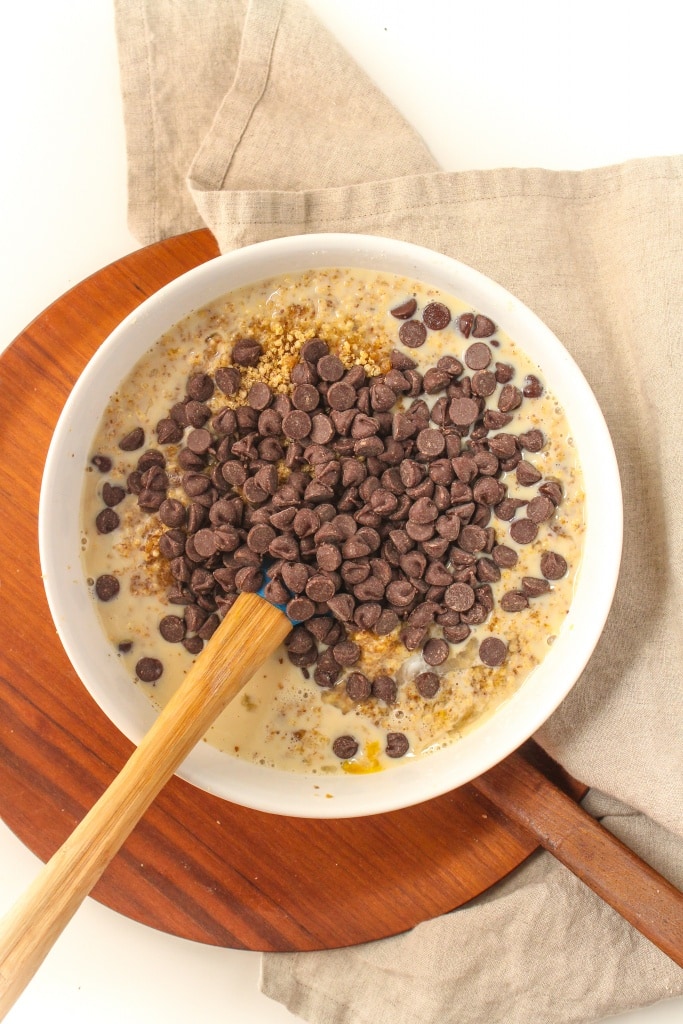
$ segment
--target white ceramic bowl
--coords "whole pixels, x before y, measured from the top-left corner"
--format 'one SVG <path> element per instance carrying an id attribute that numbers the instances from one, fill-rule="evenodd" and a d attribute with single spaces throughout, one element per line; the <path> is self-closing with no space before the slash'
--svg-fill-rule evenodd
<path id="1" fill-rule="evenodd" d="M 622 536 L 620 485 L 614 450 L 600 410 L 584 377 L 557 338 L 528 308 L 497 284 L 467 266 L 430 250 L 385 238 L 344 234 L 294 236 L 257 244 L 217 258 L 183 275 L 148 299 L 116 328 L 91 359 L 72 391 L 55 430 L 44 472 L 39 515 L 40 556 L 48 602 L 61 640 L 78 676 L 113 723 L 132 741 L 138 743 L 156 716 L 147 698 L 129 678 L 103 632 L 81 568 L 79 502 L 92 439 L 111 394 L 147 348 L 183 316 L 231 290 L 280 273 L 329 266 L 354 266 L 391 272 L 431 284 L 485 312 L 542 368 L 546 379 L 567 413 L 584 474 L 587 526 L 583 559 L 572 606 L 555 643 L 521 688 L 487 720 L 448 748 L 381 773 L 324 778 L 285 772 L 239 761 L 202 742 L 189 756 L 177 774 L 197 786 L 236 803 L 279 814 L 309 817 L 349 817 L 384 812 L 424 801 L 463 784 L 487 770 L 531 736 L 562 701 L 580 675 L 603 629 L 617 580 Z"/>

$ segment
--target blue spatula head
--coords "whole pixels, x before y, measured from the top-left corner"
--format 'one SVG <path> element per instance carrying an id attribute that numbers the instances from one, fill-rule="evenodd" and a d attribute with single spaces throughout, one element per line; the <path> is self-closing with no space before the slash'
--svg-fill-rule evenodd
<path id="1" fill-rule="evenodd" d="M 289 619 L 292 625 L 299 625 L 301 620 L 294 619 L 287 611 L 287 603 L 281 603 L 274 600 L 265 593 L 266 588 L 271 581 L 269 570 L 273 563 L 272 559 L 263 564 L 262 568 L 263 574 L 263 582 L 261 588 L 257 591 L 258 595 L 262 597 L 272 605 L 282 611 Z"/>

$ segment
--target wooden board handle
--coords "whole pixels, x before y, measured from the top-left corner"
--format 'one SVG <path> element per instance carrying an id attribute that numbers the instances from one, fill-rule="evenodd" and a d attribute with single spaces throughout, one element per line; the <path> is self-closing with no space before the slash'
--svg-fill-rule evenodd
<path id="1" fill-rule="evenodd" d="M 517 822 L 532 833 L 543 846 L 639 931 L 679 965 L 683 967 L 683 894 L 634 853 L 558 788 L 518 750 L 475 781 L 474 786 L 508 818 Z"/>
<path id="2" fill-rule="evenodd" d="M 163 786 L 224 709 L 290 631 L 291 624 L 283 612 L 255 594 L 241 594 L 189 672 L 183 682 L 113 782 L 58 851 L 52 857 L 23 896 L 0 923 L 0 1020 L 4 1017 L 44 959 L 57 938 Z"/>

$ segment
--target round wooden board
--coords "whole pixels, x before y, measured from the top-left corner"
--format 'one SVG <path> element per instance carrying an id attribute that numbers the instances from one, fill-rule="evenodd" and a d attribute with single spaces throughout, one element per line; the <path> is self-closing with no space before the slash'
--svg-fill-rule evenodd
<path id="1" fill-rule="evenodd" d="M 174 777 L 152 806 L 92 892 L 97 900 L 133 919 L 182 937 L 222 946 L 265 951 L 313 950 L 361 943 L 395 934 L 465 903 L 517 867 L 536 845 L 470 785 L 410 809 L 369 818 L 321 821 L 274 816 L 231 805 Z M 38 499 L 44 461 L 54 426 L 72 385 L 95 350 L 124 316 L 167 282 L 218 253 L 208 231 L 197 231 L 147 247 L 106 267 L 71 290 L 36 318 L 0 358 L 0 515 L 0 591 L 3 613 L 0 659 L 0 812 L 9 826 L 32 851 L 45 861 L 58 848 L 127 760 L 133 748 L 96 706 L 71 668 L 55 632 L 42 587 L 37 544 Z"/>

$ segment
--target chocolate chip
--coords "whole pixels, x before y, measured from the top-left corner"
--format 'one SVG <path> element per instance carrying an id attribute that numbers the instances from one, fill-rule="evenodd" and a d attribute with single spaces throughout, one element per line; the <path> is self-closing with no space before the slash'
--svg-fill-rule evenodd
<path id="1" fill-rule="evenodd" d="M 508 413 L 503 413 L 498 410 L 490 409 L 486 409 L 483 414 L 482 421 L 486 430 L 499 430 L 503 428 L 512 421 L 512 415 Z"/>
<path id="2" fill-rule="evenodd" d="M 355 641 L 346 640 L 335 645 L 332 649 L 332 654 L 335 659 L 341 666 L 346 667 L 356 664 L 360 658 L 361 654 L 360 646 Z"/>
<path id="3" fill-rule="evenodd" d="M 478 579 L 482 582 L 497 582 L 501 577 L 500 567 L 491 559 L 481 557 L 477 562 L 476 574 Z"/>
<path id="4" fill-rule="evenodd" d="M 262 354 L 263 349 L 260 343 L 253 339 L 241 339 L 236 342 L 232 351 L 232 358 L 234 363 L 243 366 L 253 367 L 257 366 Z"/>
<path id="5" fill-rule="evenodd" d="M 458 545 L 464 552 L 474 553 L 485 549 L 487 541 L 487 537 L 484 528 L 471 524 L 467 524 L 460 532 L 458 539 Z"/>
<path id="6" fill-rule="evenodd" d="M 347 760 L 355 756 L 360 746 L 353 736 L 349 735 L 344 735 L 336 738 L 332 745 L 333 752 L 340 760 Z"/>
<path id="7" fill-rule="evenodd" d="M 459 623 L 453 626 L 444 626 L 443 629 L 444 638 L 452 644 L 456 644 L 463 643 L 469 636 L 471 632 L 469 625 L 465 623 Z"/>
<path id="8" fill-rule="evenodd" d="M 356 401 L 357 396 L 354 387 L 344 381 L 338 381 L 331 384 L 327 393 L 327 401 L 331 409 L 335 411 L 346 411 L 352 409 Z"/>
<path id="9" fill-rule="evenodd" d="M 425 643 L 422 654 L 425 662 L 431 666 L 436 666 L 441 664 L 448 659 L 449 651 L 449 645 L 444 639 L 432 638 Z"/>
<path id="10" fill-rule="evenodd" d="M 139 449 L 144 444 L 145 436 L 143 428 L 137 426 L 118 441 L 118 446 L 121 450 L 129 452 Z"/>
<path id="11" fill-rule="evenodd" d="M 380 636 L 384 636 L 389 634 L 395 630 L 398 625 L 399 621 L 397 614 L 392 609 L 384 608 L 381 612 L 373 627 L 376 634 Z"/>
<path id="12" fill-rule="evenodd" d="M 407 607 L 413 600 L 416 594 L 416 590 L 413 584 L 406 580 L 396 580 L 388 585 L 385 592 L 387 600 L 398 609 Z"/>
<path id="13" fill-rule="evenodd" d="M 159 444 L 176 444 L 181 441 L 184 433 L 183 427 L 170 417 L 160 419 L 156 426 L 157 439 Z"/>
<path id="14" fill-rule="evenodd" d="M 441 431 L 433 428 L 426 428 L 418 433 L 416 441 L 417 447 L 420 453 L 430 458 L 434 458 L 442 454 L 445 449 L 445 438 Z"/>
<path id="15" fill-rule="evenodd" d="M 307 596 L 316 603 L 324 603 L 330 600 L 334 596 L 336 589 L 334 582 L 330 577 L 317 574 L 307 579 L 305 586 Z"/>
<path id="16" fill-rule="evenodd" d="M 183 475 L 182 484 L 186 494 L 191 497 L 196 497 L 208 491 L 211 485 L 210 479 L 202 473 L 194 472 L 188 472 Z"/>
<path id="17" fill-rule="evenodd" d="M 159 622 L 159 631 L 164 639 L 172 643 L 179 643 L 184 639 L 186 632 L 186 623 L 183 618 L 175 615 L 167 615 Z"/>
<path id="18" fill-rule="evenodd" d="M 521 449 L 533 452 L 538 452 L 543 448 L 545 441 L 543 433 L 537 429 L 532 429 L 518 435 L 518 442 Z"/>
<path id="19" fill-rule="evenodd" d="M 387 412 L 392 408 L 396 401 L 396 395 L 395 391 L 385 384 L 380 382 L 374 382 L 370 388 L 370 402 L 372 410 L 376 413 Z"/>
<path id="20" fill-rule="evenodd" d="M 183 554 L 185 549 L 185 535 L 180 529 L 170 529 L 161 535 L 158 542 L 160 554 L 169 561 Z"/>
<path id="21" fill-rule="evenodd" d="M 523 577 L 522 582 L 522 589 L 525 595 L 530 598 L 536 597 L 548 592 L 551 588 L 547 580 L 534 577 Z"/>
<path id="22" fill-rule="evenodd" d="M 511 384 L 506 384 L 502 388 L 498 398 L 498 407 L 501 412 L 507 413 L 519 407 L 522 402 L 522 392 L 515 386 Z"/>
<path id="23" fill-rule="evenodd" d="M 528 398 L 538 398 L 543 392 L 543 387 L 539 379 L 534 374 L 529 374 L 524 379 L 522 391 L 524 396 Z"/>
<path id="24" fill-rule="evenodd" d="M 287 589 L 280 580 L 270 580 L 265 584 L 263 592 L 266 599 L 271 603 L 277 605 L 286 605 L 291 596 Z"/>
<path id="25" fill-rule="evenodd" d="M 492 355 L 489 346 L 481 342 L 476 342 L 469 346 L 464 355 L 465 362 L 469 368 L 478 371 L 485 370 L 491 362 Z"/>
<path id="26" fill-rule="evenodd" d="M 529 462 L 523 460 L 518 463 L 515 471 L 516 479 L 521 486 L 530 486 L 538 482 L 541 478 L 541 473 Z"/>
<path id="27" fill-rule="evenodd" d="M 182 642 L 182 645 L 190 654 L 197 655 L 203 650 L 204 642 L 202 638 L 198 636 L 193 636 L 191 637 L 185 637 Z"/>
<path id="28" fill-rule="evenodd" d="M 444 596 L 444 602 L 448 608 L 460 612 L 469 610 L 473 605 L 475 601 L 475 594 L 473 588 L 465 583 L 452 583 L 446 590 Z"/>
<path id="29" fill-rule="evenodd" d="M 526 595 L 523 591 L 515 590 L 504 593 L 500 600 L 500 605 L 503 610 L 507 612 L 517 612 L 522 610 L 528 606 L 528 600 Z"/>
<path id="30" fill-rule="evenodd" d="M 215 534 L 213 530 L 208 528 L 203 528 L 196 532 L 193 537 L 194 550 L 202 558 L 209 558 L 216 553 L 217 547 Z"/>
<path id="31" fill-rule="evenodd" d="M 137 469 L 144 473 L 155 465 L 162 468 L 166 467 L 166 459 L 162 452 L 157 449 L 149 449 L 140 456 L 137 461 Z"/>
<path id="32" fill-rule="evenodd" d="M 344 375 L 345 369 L 343 362 L 336 355 L 328 354 L 321 357 L 316 364 L 316 368 L 320 379 L 329 383 L 340 381 Z"/>
<path id="33" fill-rule="evenodd" d="M 217 614 L 214 613 L 209 615 L 205 622 L 199 630 L 197 636 L 204 640 L 209 640 L 218 627 L 220 623 L 220 620 Z"/>
<path id="34" fill-rule="evenodd" d="M 540 563 L 542 575 L 548 580 L 557 580 L 561 578 L 566 574 L 568 567 L 566 560 L 560 554 L 553 552 L 543 552 Z"/>
<path id="35" fill-rule="evenodd" d="M 271 526 L 264 523 L 253 525 L 247 534 L 246 543 L 250 550 L 260 555 L 266 554 L 269 550 L 270 545 L 274 540 L 276 536 L 275 529 Z"/>
<path id="36" fill-rule="evenodd" d="M 272 394 L 268 385 L 261 381 L 256 381 L 250 388 L 247 397 L 247 403 L 253 409 L 262 412 L 270 405 L 272 398 Z"/>
<path id="37" fill-rule="evenodd" d="M 382 607 L 380 603 L 376 601 L 367 601 L 357 606 L 354 611 L 353 616 L 354 624 L 361 630 L 367 631 L 376 629 L 376 625 L 382 613 Z"/>
<path id="38" fill-rule="evenodd" d="M 270 464 L 261 467 L 254 475 L 254 481 L 268 496 L 272 496 L 277 492 L 279 480 L 278 475 L 278 471 L 274 465 Z"/>
<path id="39" fill-rule="evenodd" d="M 282 579 L 285 585 L 292 594 L 301 595 L 306 589 L 311 570 L 305 563 L 299 562 L 286 562 L 282 564 L 281 571 Z M 334 586 L 332 592 L 334 594 Z M 313 596 L 308 594 L 309 597 Z"/>
<path id="40" fill-rule="evenodd" d="M 159 679 L 163 672 L 163 665 L 161 661 L 152 657 L 144 657 L 139 659 L 135 667 L 136 674 L 142 682 L 151 683 Z"/>
<path id="41" fill-rule="evenodd" d="M 241 374 L 237 367 L 232 366 L 230 367 L 221 367 L 217 368 L 214 374 L 215 385 L 227 396 L 231 396 L 237 393 L 241 384 Z"/>
<path id="42" fill-rule="evenodd" d="M 505 488 L 503 484 L 489 476 L 490 477 L 480 477 L 473 486 L 473 497 L 475 501 L 489 505 L 496 505 L 504 498 L 505 492 Z"/>
<path id="43" fill-rule="evenodd" d="M 95 580 L 95 591 L 98 599 L 104 602 L 108 602 L 118 595 L 120 588 L 119 580 L 114 576 L 110 574 L 102 574 Z"/>
<path id="44" fill-rule="evenodd" d="M 291 599 L 286 606 L 287 615 L 292 621 L 301 622 L 311 618 L 315 615 L 315 605 L 309 598 L 302 596 L 298 596 Z"/>
<path id="45" fill-rule="evenodd" d="M 539 486 L 539 492 L 547 497 L 557 506 L 561 504 L 563 496 L 561 485 L 556 481 L 548 481 Z"/>
<path id="46" fill-rule="evenodd" d="M 186 391 L 189 397 L 199 402 L 205 402 L 213 395 L 214 389 L 214 381 L 209 375 L 203 372 L 199 372 L 189 376 L 186 386 Z"/>
<path id="47" fill-rule="evenodd" d="M 488 637 L 480 643 L 479 650 L 479 657 L 484 664 L 490 667 L 496 667 L 502 664 L 505 660 L 507 656 L 507 646 L 505 642 L 496 637 Z"/>
<path id="48" fill-rule="evenodd" d="M 123 487 L 111 485 L 107 480 L 102 487 L 102 498 L 104 502 L 109 508 L 117 505 L 125 498 L 126 492 Z"/>
<path id="49" fill-rule="evenodd" d="M 417 300 L 413 297 L 403 302 L 390 310 L 391 315 L 398 319 L 408 319 L 414 315 L 417 307 Z"/>
<path id="50" fill-rule="evenodd" d="M 112 508 L 105 508 L 97 514 L 95 521 L 95 525 L 98 533 L 102 534 L 106 534 L 110 533 L 118 527 L 120 523 L 120 517 Z"/>
<path id="51" fill-rule="evenodd" d="M 282 428 L 285 436 L 294 440 L 300 440 L 307 437 L 310 433 L 311 427 L 311 419 L 307 413 L 299 410 L 294 410 L 286 415 L 283 419 L 282 424 Z"/>
<path id="52" fill-rule="evenodd" d="M 434 501 L 430 498 L 425 496 L 417 499 L 410 508 L 408 515 L 410 521 L 419 524 L 426 524 L 433 523 L 439 516 L 439 510 Z"/>
<path id="53" fill-rule="evenodd" d="M 502 459 L 510 458 L 517 450 L 517 441 L 514 435 L 507 433 L 500 433 L 488 439 L 488 448 L 497 458 Z"/>
<path id="54" fill-rule="evenodd" d="M 324 571 L 334 571 L 342 564 L 342 556 L 340 550 L 332 544 L 328 543 L 323 543 L 318 548 L 316 554 L 317 563 L 320 569 Z"/>
<path id="55" fill-rule="evenodd" d="M 467 338 L 470 336 L 474 322 L 474 314 L 469 312 L 460 315 L 458 322 L 460 332 Z"/>
<path id="56" fill-rule="evenodd" d="M 448 409 L 448 413 L 453 424 L 462 427 L 469 426 L 476 421 L 479 415 L 479 404 L 475 399 L 467 397 L 456 397 L 451 400 Z"/>
<path id="57" fill-rule="evenodd" d="M 263 584 L 263 574 L 256 566 L 246 566 L 238 570 L 235 577 L 235 584 L 238 591 L 243 592 L 255 593 L 259 591 Z"/>
<path id="58" fill-rule="evenodd" d="M 302 346 L 301 353 L 302 358 L 308 362 L 316 364 L 320 358 L 327 354 L 329 350 L 327 345 L 321 338 L 312 338 Z"/>
<path id="59" fill-rule="evenodd" d="M 410 320 L 406 320 L 401 326 L 399 330 L 399 339 L 405 346 L 412 349 L 420 347 L 425 343 L 427 336 L 427 329 L 422 321 Z"/>
<path id="60" fill-rule="evenodd" d="M 322 653 L 318 659 L 314 673 L 314 680 L 321 688 L 332 688 L 341 676 L 342 669 L 334 659 L 329 649 Z"/>
<path id="61" fill-rule="evenodd" d="M 527 517 L 536 524 L 546 521 L 552 517 L 555 511 L 556 506 L 550 498 L 542 494 L 529 501 L 526 509 Z"/>
<path id="62" fill-rule="evenodd" d="M 510 521 L 515 517 L 517 510 L 526 504 L 525 500 L 509 498 L 504 498 L 499 504 L 495 506 L 495 513 L 498 519 L 504 521 Z"/>
<path id="63" fill-rule="evenodd" d="M 477 371 L 473 376 L 471 382 L 472 393 L 477 396 L 485 398 L 491 396 L 495 391 L 497 386 L 497 382 L 494 374 L 487 370 L 483 369 Z"/>
<path id="64" fill-rule="evenodd" d="M 427 304 L 424 308 L 422 315 L 422 319 L 424 323 L 432 331 L 442 330 L 447 327 L 451 320 L 451 314 L 449 308 L 441 302 L 434 301 Z"/>
<path id="65" fill-rule="evenodd" d="M 512 380 L 515 374 L 515 370 L 513 366 L 509 364 L 500 362 L 495 362 L 495 375 L 496 379 L 499 384 L 505 384 Z"/>
<path id="66" fill-rule="evenodd" d="M 496 330 L 496 326 L 492 320 L 482 314 L 478 314 L 475 318 L 473 327 L 471 333 L 473 337 L 480 338 L 487 338 L 494 334 Z"/>
<path id="67" fill-rule="evenodd" d="M 415 685 L 420 695 L 424 698 L 429 699 L 434 697 L 440 689 L 440 678 L 436 673 L 430 672 L 422 672 L 415 679 Z"/>
<path id="68" fill-rule="evenodd" d="M 291 632 L 285 640 L 285 645 L 289 653 L 301 654 L 306 652 L 315 647 L 315 639 L 308 629 L 302 626 L 295 626 Z"/>
<path id="69" fill-rule="evenodd" d="M 353 672 L 347 677 L 345 686 L 348 697 L 355 702 L 359 703 L 369 699 L 372 692 L 372 687 L 369 679 L 363 674 L 359 672 Z"/>
<path id="70" fill-rule="evenodd" d="M 203 454 L 208 451 L 212 444 L 213 439 L 211 434 L 206 428 L 195 428 L 190 431 L 186 440 L 186 444 L 189 450 L 197 454 Z"/>
<path id="71" fill-rule="evenodd" d="M 352 619 L 355 606 L 355 601 L 351 594 L 341 594 L 336 595 L 327 602 L 329 609 L 338 621 L 347 622 Z"/>
<path id="72" fill-rule="evenodd" d="M 392 704 L 396 702 L 397 694 L 397 685 L 396 681 L 393 677 L 386 675 L 379 675 L 372 681 L 372 694 L 376 699 L 381 700 L 387 704 Z"/>
<path id="73" fill-rule="evenodd" d="M 295 409 L 306 412 L 311 412 L 319 406 L 320 398 L 320 394 L 317 388 L 311 384 L 297 384 L 292 391 L 292 403 Z"/>
<path id="74" fill-rule="evenodd" d="M 387 734 L 385 751 L 387 755 L 392 758 L 399 758 L 404 756 L 407 752 L 409 748 L 409 742 L 404 733 L 398 732 L 390 732 Z"/>
<path id="75" fill-rule="evenodd" d="M 91 462 L 101 473 L 107 473 L 111 471 L 113 463 L 110 457 L 99 454 L 92 457 Z"/>
<path id="76" fill-rule="evenodd" d="M 510 534 L 515 541 L 520 544 L 528 544 L 533 542 L 536 538 L 538 531 L 538 525 L 530 519 L 524 518 L 511 523 Z"/>

